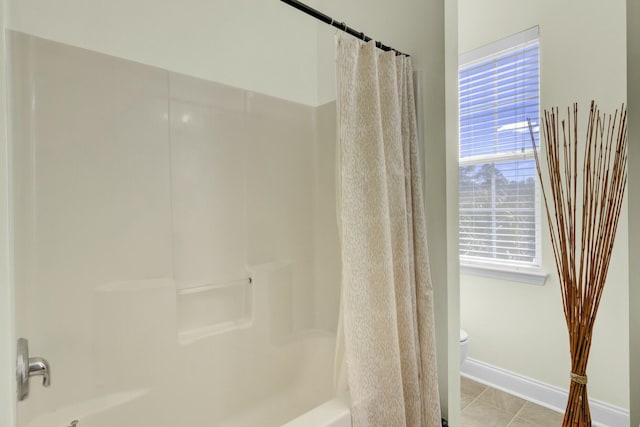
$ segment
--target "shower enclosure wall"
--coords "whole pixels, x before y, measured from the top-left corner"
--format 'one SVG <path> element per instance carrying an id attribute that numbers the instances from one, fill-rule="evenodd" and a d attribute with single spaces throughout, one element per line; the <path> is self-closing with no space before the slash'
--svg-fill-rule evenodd
<path id="1" fill-rule="evenodd" d="M 48 358 L 52 368 L 51 388 L 43 388 L 32 380 L 30 397 L 18 405 L 18 427 L 67 427 L 76 419 L 78 427 L 279 426 L 333 397 L 333 362 L 339 295 L 339 254 L 334 192 L 335 104 L 314 108 L 10 31 L 8 39 L 10 94 L 17 335 L 29 338 L 31 354 Z"/>

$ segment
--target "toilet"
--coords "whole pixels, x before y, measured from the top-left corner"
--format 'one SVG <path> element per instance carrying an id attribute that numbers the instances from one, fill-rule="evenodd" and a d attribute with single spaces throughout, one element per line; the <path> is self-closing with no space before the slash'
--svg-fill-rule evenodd
<path id="1" fill-rule="evenodd" d="M 467 357 L 468 345 L 469 338 L 468 334 L 465 330 L 461 329 L 460 330 L 460 364 L 462 367 L 462 364 L 466 358 Z"/>

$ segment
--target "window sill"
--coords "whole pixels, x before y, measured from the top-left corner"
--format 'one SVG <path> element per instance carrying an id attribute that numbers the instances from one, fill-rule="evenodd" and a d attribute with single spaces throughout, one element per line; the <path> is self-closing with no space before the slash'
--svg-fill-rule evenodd
<path id="1" fill-rule="evenodd" d="M 544 285 L 548 276 L 548 274 L 537 268 L 525 268 L 521 267 L 509 268 L 505 268 L 497 266 L 485 266 L 466 264 L 461 264 L 460 269 L 461 273 L 466 274 L 503 280 L 508 281 L 525 283 L 540 286 Z"/>

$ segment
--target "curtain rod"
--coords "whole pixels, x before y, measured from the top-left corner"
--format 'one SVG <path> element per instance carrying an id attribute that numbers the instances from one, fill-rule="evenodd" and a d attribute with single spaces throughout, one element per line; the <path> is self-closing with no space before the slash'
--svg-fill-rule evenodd
<path id="1" fill-rule="evenodd" d="M 340 22 L 313 8 L 297 0 L 280 0 L 283 2 L 317 19 L 366 42 L 372 40 L 372 38 L 348 26 L 344 22 Z M 387 46 L 378 41 L 375 41 L 376 47 L 385 51 L 392 51 L 396 52 L 396 55 L 404 55 L 408 57 L 411 56 L 389 46 Z"/>

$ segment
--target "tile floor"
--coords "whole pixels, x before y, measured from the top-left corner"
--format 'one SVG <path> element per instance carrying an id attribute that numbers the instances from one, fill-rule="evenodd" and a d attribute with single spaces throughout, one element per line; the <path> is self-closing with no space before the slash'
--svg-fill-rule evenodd
<path id="1" fill-rule="evenodd" d="M 520 398 L 465 378 L 461 376 L 461 427 L 552 427 L 561 426 L 563 418 L 562 414 L 532 403 Z"/>

